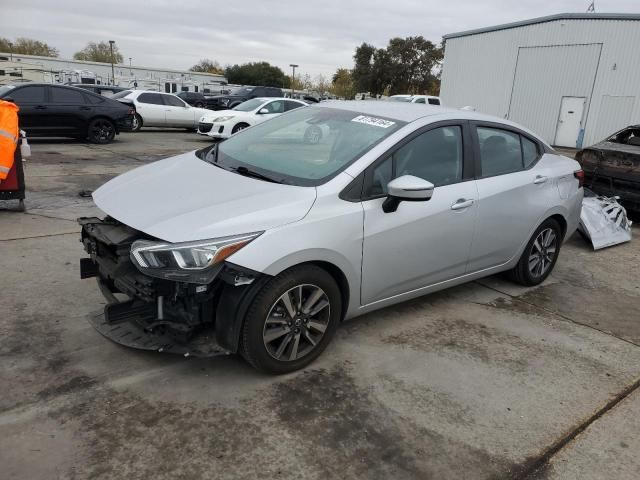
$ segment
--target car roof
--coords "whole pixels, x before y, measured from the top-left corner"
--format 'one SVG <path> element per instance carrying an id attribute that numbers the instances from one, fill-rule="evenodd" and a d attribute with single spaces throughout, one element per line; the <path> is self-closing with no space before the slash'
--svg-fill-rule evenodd
<path id="1" fill-rule="evenodd" d="M 405 122 L 411 122 L 427 116 L 448 113 L 464 113 L 461 111 L 439 106 L 431 106 L 419 104 L 373 100 L 356 101 L 352 100 L 348 101 L 334 100 L 319 103 L 317 106 L 327 108 L 336 108 L 360 113 L 368 115 L 380 116 L 394 119 Z"/>
<path id="2" fill-rule="evenodd" d="M 523 126 L 508 120 L 498 117 L 467 110 L 456 109 L 435 105 L 373 100 L 357 101 L 330 100 L 309 106 L 313 108 L 333 108 L 368 115 L 385 117 L 409 123 L 425 117 L 434 117 L 432 121 L 457 120 L 468 120 L 495 123 L 513 127 L 529 134 L 543 143 L 549 145 L 540 136 Z"/>

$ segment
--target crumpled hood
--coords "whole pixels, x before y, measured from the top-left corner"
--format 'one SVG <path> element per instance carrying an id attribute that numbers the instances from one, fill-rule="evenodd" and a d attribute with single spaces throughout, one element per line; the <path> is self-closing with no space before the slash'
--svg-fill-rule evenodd
<path id="1" fill-rule="evenodd" d="M 197 158 L 194 151 L 163 160 L 132 170 L 113 179 L 93 192 L 93 198 L 98 207 L 110 216 L 135 229 L 168 242 L 193 241 L 266 230 L 297 221 L 305 216 L 315 201 L 317 190 L 313 187 L 300 187 L 273 183 L 243 176 L 220 168 Z"/>

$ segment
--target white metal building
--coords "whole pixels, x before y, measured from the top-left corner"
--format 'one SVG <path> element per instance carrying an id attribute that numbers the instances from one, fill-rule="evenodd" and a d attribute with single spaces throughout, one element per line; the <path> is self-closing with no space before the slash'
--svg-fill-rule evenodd
<path id="1" fill-rule="evenodd" d="M 444 105 L 452 107 L 473 106 L 476 110 L 512 120 L 528 127 L 553 145 L 571 147 L 591 145 L 629 124 L 640 124 L 640 14 L 560 14 L 486 28 L 445 35 L 445 53 L 440 94 Z"/>
<path id="2" fill-rule="evenodd" d="M 72 60 L 50 57 L 5 53 L 0 53 L 0 70 L 6 71 L 6 76 L 18 81 L 20 73 L 25 72 L 44 75 L 45 80 L 50 78 L 53 83 L 85 83 L 114 84 L 121 87 L 134 88 L 134 84 L 139 88 L 166 92 L 195 91 L 204 92 L 215 89 L 216 85 L 226 84 L 227 80 L 223 75 L 159 68 L 119 64 L 114 65 L 115 80 L 112 79 L 112 67 L 110 63 Z"/>

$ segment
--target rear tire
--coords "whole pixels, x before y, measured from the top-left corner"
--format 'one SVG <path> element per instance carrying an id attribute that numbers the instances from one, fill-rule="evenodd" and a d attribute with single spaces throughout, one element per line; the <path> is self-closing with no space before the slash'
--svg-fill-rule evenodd
<path id="1" fill-rule="evenodd" d="M 139 131 L 142 127 L 143 123 L 143 119 L 140 115 L 136 113 L 133 120 L 132 127 L 132 131 L 135 132 Z"/>
<path id="2" fill-rule="evenodd" d="M 249 363 L 258 370 L 274 374 L 283 374 L 303 368 L 317 358 L 330 342 L 341 319 L 342 299 L 339 287 L 329 273 L 314 265 L 302 265 L 283 272 L 272 279 L 257 294 L 247 312 L 242 331 L 240 352 Z"/>
<path id="3" fill-rule="evenodd" d="M 251 126 L 245 123 L 238 123 L 238 124 L 234 126 L 232 130 L 232 134 L 235 134 L 244 129 Z"/>
<path id="4" fill-rule="evenodd" d="M 552 271 L 558 258 L 562 241 L 562 229 L 556 220 L 550 218 L 545 221 L 536 229 L 524 250 L 517 265 L 509 273 L 510 278 L 517 283 L 526 286 L 534 286 L 543 282 L 549 275 Z"/>
<path id="5" fill-rule="evenodd" d="M 88 128 L 88 138 L 91 143 L 102 144 L 107 144 L 113 141 L 116 133 L 116 128 L 114 124 L 111 120 L 104 118 L 98 118 L 91 121 Z"/>

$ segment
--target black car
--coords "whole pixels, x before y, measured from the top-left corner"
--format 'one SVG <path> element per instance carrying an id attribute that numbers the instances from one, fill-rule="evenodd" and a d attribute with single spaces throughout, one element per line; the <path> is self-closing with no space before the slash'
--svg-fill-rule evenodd
<path id="1" fill-rule="evenodd" d="M 282 89 L 274 87 L 266 87 L 260 86 L 256 87 L 250 86 L 242 87 L 234 91 L 229 95 L 208 96 L 206 108 L 214 110 L 222 110 L 231 109 L 249 99 L 263 97 L 283 97 Z"/>
<path id="2" fill-rule="evenodd" d="M 185 91 L 176 93 L 176 95 L 190 105 L 196 107 L 201 108 L 205 108 L 207 104 L 207 100 L 203 94 L 198 92 L 192 92 Z"/>
<path id="3" fill-rule="evenodd" d="M 73 86 L 84 89 L 102 96 L 109 97 L 113 96 L 115 94 L 125 90 L 125 88 L 110 85 L 92 84 L 73 84 L 70 86 Z"/>
<path id="4" fill-rule="evenodd" d="M 624 206 L 635 211 L 640 211 L 640 125 L 632 125 L 617 132 L 601 142 L 579 151 L 576 155 L 576 160 L 579 161 L 585 174 L 585 185 L 597 194 L 607 196 L 619 196 Z"/>
<path id="5" fill-rule="evenodd" d="M 26 131 L 29 136 L 58 136 L 88 139 L 93 143 L 105 144 L 111 142 L 121 130 L 131 130 L 135 107 L 75 87 L 30 83 L 28 84 L 0 86 L 0 99 L 13 101 L 20 108 L 19 115 L 20 128 Z"/>

